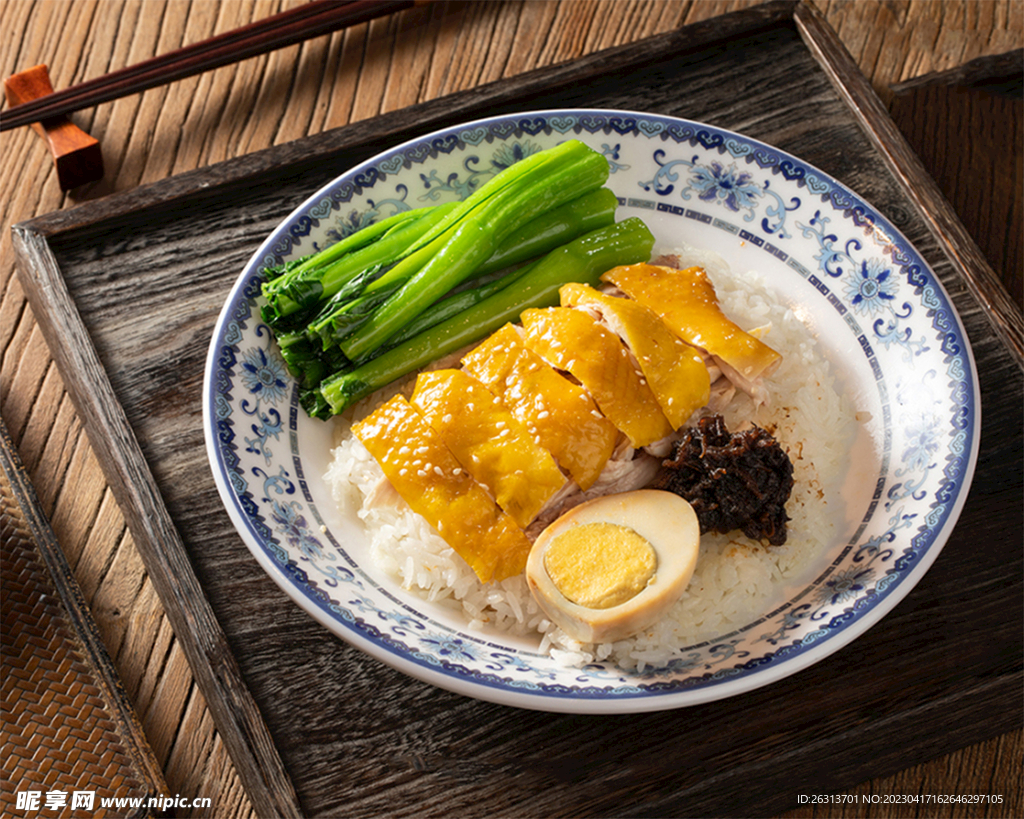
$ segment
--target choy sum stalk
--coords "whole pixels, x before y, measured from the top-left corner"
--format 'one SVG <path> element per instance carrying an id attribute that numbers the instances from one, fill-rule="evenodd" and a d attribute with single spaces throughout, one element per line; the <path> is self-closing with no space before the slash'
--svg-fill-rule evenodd
<path id="1" fill-rule="evenodd" d="M 411 273 L 407 281 L 364 323 L 340 345 L 347 357 L 357 359 L 373 352 L 421 312 L 471 276 L 489 258 L 508 235 L 541 214 L 599 188 L 606 182 L 609 172 L 607 159 L 577 140 L 570 140 L 554 148 L 535 154 L 504 170 L 483 186 L 418 241 L 410 254 L 393 268 L 388 275 L 398 278 Z"/>

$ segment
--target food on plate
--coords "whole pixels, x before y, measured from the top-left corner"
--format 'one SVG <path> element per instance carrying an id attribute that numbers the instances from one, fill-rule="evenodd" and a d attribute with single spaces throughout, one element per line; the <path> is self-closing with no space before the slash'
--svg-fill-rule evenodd
<path id="1" fill-rule="evenodd" d="M 543 507 L 567 482 L 549 450 L 543 448 L 525 425 L 483 384 L 461 369 L 446 369 L 423 373 L 417 378 L 411 402 L 467 472 L 488 491 L 502 509 L 524 530 Z"/>
<path id="2" fill-rule="evenodd" d="M 520 421 L 536 434 L 538 441 L 569 474 L 582 491 L 589 489 L 598 478 L 613 453 L 618 433 L 614 425 L 601 414 L 593 400 L 584 388 L 561 375 L 523 342 L 521 328 L 508 323 L 463 356 L 461 360 L 463 369 L 485 384 Z"/>
<path id="3" fill-rule="evenodd" d="M 712 254 L 684 248 L 655 256 L 652 236 L 640 220 L 632 218 L 595 230 L 496 280 L 510 279 L 468 307 L 416 332 L 348 371 L 325 379 L 319 391 L 338 418 L 338 444 L 327 476 L 340 503 L 351 504 L 369 532 L 373 562 L 408 589 L 467 618 L 470 627 L 514 635 L 541 635 L 541 648 L 569 666 L 608 660 L 628 669 L 668 663 L 686 646 L 741 627 L 792 579 L 800 576 L 832 535 L 835 491 L 853 421 L 808 330 L 756 273 L 734 274 Z M 742 483 L 768 463 L 776 480 L 764 508 L 753 508 L 746 497 L 730 497 L 729 515 L 714 516 L 716 482 L 704 475 L 703 495 L 678 491 L 703 426 L 711 446 L 721 446 L 709 424 L 732 430 L 722 451 L 740 442 L 743 455 L 726 466 Z M 606 512 L 618 503 L 646 510 L 647 495 L 687 510 L 673 558 L 662 547 L 669 543 Z M 449 516 L 458 487 L 472 487 L 473 524 L 461 526 Z M 436 445 L 428 462 L 413 464 L 414 449 L 401 453 L 408 430 L 416 430 L 417 448 Z M 686 300 L 699 321 L 671 308 L 675 298 Z M 608 518 L 577 523 L 593 506 Z M 503 538 L 473 537 L 486 524 Z M 433 304 L 429 312 L 470 289 L 462 289 Z M 438 489 L 427 477 L 440 468 Z M 672 576 L 676 585 L 649 581 Z M 526 557 L 549 553 L 548 563 Z"/>
<path id="4" fill-rule="evenodd" d="M 381 467 L 388 485 L 419 515 L 423 517 L 467 563 L 482 581 L 501 580 L 522 572 L 531 545 L 515 522 L 500 509 L 488 493 L 464 470 L 437 433 L 403 397 L 396 395 L 352 428 L 353 433 Z"/>
<path id="5" fill-rule="evenodd" d="M 588 312 L 566 307 L 526 309 L 521 316 L 526 345 L 544 359 L 560 370 L 564 370 L 581 383 L 594 400 L 602 414 L 625 434 L 634 448 L 646 446 L 664 438 L 672 432 L 672 427 L 659 406 L 657 400 L 627 348 L 616 334 L 598 322 Z"/>
<path id="6" fill-rule="evenodd" d="M 691 503 L 699 521 L 701 533 L 712 531 L 723 533 L 739 530 L 754 540 L 765 540 L 774 546 L 786 543 L 788 518 L 785 508 L 793 487 L 793 467 L 789 457 L 769 432 L 753 424 L 730 434 L 721 415 L 716 414 L 702 418 L 675 443 L 672 456 L 666 460 L 650 487 L 675 493 Z"/>
<path id="7" fill-rule="evenodd" d="M 570 637 L 584 643 L 605 643 L 625 639 L 656 623 L 682 596 L 697 564 L 700 536 L 697 518 L 690 504 L 674 493 L 655 490 L 641 490 L 595 498 L 571 509 L 544 530 L 534 543 L 526 565 L 526 578 L 532 594 L 548 617 Z"/>
<path id="8" fill-rule="evenodd" d="M 763 401 L 765 396 L 759 390 L 760 381 L 775 370 L 781 362 L 781 355 L 751 333 L 743 330 L 723 312 L 712 282 L 703 268 L 696 266 L 679 269 L 664 265 L 642 263 L 617 267 L 603 274 L 602 280 L 614 285 L 636 301 L 655 311 L 682 340 L 706 351 L 726 373 L 734 386 Z"/>
<path id="9" fill-rule="evenodd" d="M 532 422 L 538 438 L 566 474 L 567 481 L 523 532 L 526 544 L 538 541 L 545 527 L 594 498 L 649 488 L 677 441 L 705 415 L 721 414 L 727 429 L 738 431 L 755 426 L 770 432 L 793 464 L 793 487 L 784 511 L 788 514 L 786 543 L 776 546 L 736 531 L 702 533 L 694 572 L 680 598 L 658 621 L 628 637 L 604 642 L 580 641 L 552 620 L 531 593 L 524 572 L 509 574 L 502 580 L 483 581 L 472 565 L 391 487 L 380 464 L 349 428 L 394 393 L 411 396 L 417 376 L 412 376 L 347 408 L 337 420 L 337 445 L 327 477 L 340 504 L 356 513 L 366 527 L 373 562 L 402 587 L 465 620 L 468 629 L 509 636 L 540 636 L 540 649 L 568 667 L 603 661 L 639 671 L 681 658 L 686 647 L 743 628 L 780 599 L 781 590 L 807 576 L 843 516 L 837 500 L 855 422 L 853 410 L 837 389 L 829 363 L 821 354 L 810 331 L 755 271 L 733 272 L 714 254 L 685 247 L 646 255 L 662 265 L 682 270 L 699 265 L 713 281 L 720 309 L 729 319 L 779 353 L 780 363 L 760 376 L 760 399 L 734 388 L 711 355 L 699 350 L 711 383 L 708 400 L 668 440 L 638 449 L 608 421 L 614 440 L 595 447 L 586 464 L 593 482 L 584 488 L 564 455 L 545 443 L 544 435 L 556 437 L 571 429 L 583 410 L 572 411 L 572 401 L 598 409 L 584 387 L 572 377 L 526 348 L 523 329 L 513 317 L 443 361 L 424 360 L 419 367 L 461 368 L 488 388 L 529 429 Z M 587 285 L 604 298 L 626 298 L 622 290 L 600 279 L 600 272 Z M 567 288 L 558 305 L 593 312 L 573 288 Z M 547 416 L 538 420 L 529 395 L 543 392 Z M 607 326 L 629 345 L 627 332 L 606 320 Z M 518 560 L 531 550 L 518 547 Z"/>

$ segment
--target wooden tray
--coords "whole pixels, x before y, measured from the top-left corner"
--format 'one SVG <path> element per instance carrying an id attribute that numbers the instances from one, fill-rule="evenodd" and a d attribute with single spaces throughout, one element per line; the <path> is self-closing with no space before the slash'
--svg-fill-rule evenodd
<path id="1" fill-rule="evenodd" d="M 1022 318 L 822 17 L 809 5 L 782 1 L 756 8 L 328 132 L 14 226 L 22 283 L 253 804 L 264 815 L 448 816 L 453 815 L 767 815 L 794 806 L 799 794 L 845 788 L 997 735 L 1021 724 L 1021 488 Z M 260 242 L 299 202 L 343 170 L 393 144 L 437 128 L 487 114 L 553 107 L 628 108 L 698 120 L 760 138 L 817 166 L 855 189 L 904 232 L 936 270 L 963 318 L 979 364 L 984 419 L 978 472 L 959 525 L 933 568 L 908 598 L 866 635 L 808 670 L 747 695 L 674 712 L 601 718 L 523 711 L 467 699 L 406 678 L 333 637 L 292 604 L 252 559 L 222 508 L 206 461 L 200 400 L 205 356 L 218 312 L 239 271 Z"/>
<path id="2" fill-rule="evenodd" d="M 4 717 L 0 733 L 0 762 L 5 787 L 0 792 L 0 815 L 28 815 L 31 810 L 17 802 L 35 792 L 38 810 L 46 811 L 48 793 L 63 793 L 64 806 L 52 808 L 54 816 L 120 816 L 142 819 L 163 815 L 160 806 L 172 798 L 157 761 L 105 647 L 81 591 L 53 533 L 2 419 L 0 421 L 0 560 L 2 596 L 3 645 L 0 654 L 0 681 Z M 103 799 L 125 800 L 117 807 L 103 807 Z"/>

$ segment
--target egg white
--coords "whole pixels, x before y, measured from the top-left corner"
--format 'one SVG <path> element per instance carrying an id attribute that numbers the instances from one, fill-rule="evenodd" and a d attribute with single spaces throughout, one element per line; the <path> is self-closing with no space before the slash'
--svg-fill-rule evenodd
<path id="1" fill-rule="evenodd" d="M 627 638 L 656 623 L 680 599 L 692 576 L 697 562 L 700 534 L 696 515 L 688 501 L 671 492 L 645 489 L 599 497 L 570 509 L 546 528 L 533 544 L 526 566 L 526 578 L 532 594 L 548 618 L 572 638 L 585 643 L 607 643 Z M 630 528 L 651 544 L 657 559 L 655 574 L 647 586 L 630 599 L 618 605 L 602 609 L 584 607 L 569 600 L 560 590 L 548 573 L 544 558 L 549 545 L 570 527 L 599 521 Z"/>

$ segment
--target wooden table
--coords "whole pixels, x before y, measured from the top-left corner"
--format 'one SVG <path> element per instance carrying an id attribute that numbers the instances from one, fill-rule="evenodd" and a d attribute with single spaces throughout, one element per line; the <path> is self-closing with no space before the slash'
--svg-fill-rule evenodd
<path id="1" fill-rule="evenodd" d="M 73 119 L 102 143 L 107 173 L 102 182 L 62 195 L 44 145 L 28 128 L 3 134 L 3 261 L 0 265 L 0 410 L 88 602 L 173 793 L 209 797 L 213 808 L 196 814 L 223 817 L 253 813 L 109 489 L 15 275 L 8 226 L 29 218 L 394 110 L 756 4 L 745 0 L 618 2 L 438 3 L 76 114 Z M 42 62 L 48 64 L 55 87 L 59 88 L 261 18 L 289 3 L 132 0 L 3 0 L 1 68 L 6 75 Z M 1018 0 L 948 0 L 944 2 L 816 2 L 884 103 L 893 102 L 892 84 L 1024 46 L 1024 5 Z M 883 811 L 864 807 L 794 808 L 788 816 L 1008 816 L 1020 811 L 1021 730 L 850 790 L 850 794 L 1002 792 L 1010 803 L 938 813 L 933 807 L 909 804 Z"/>

